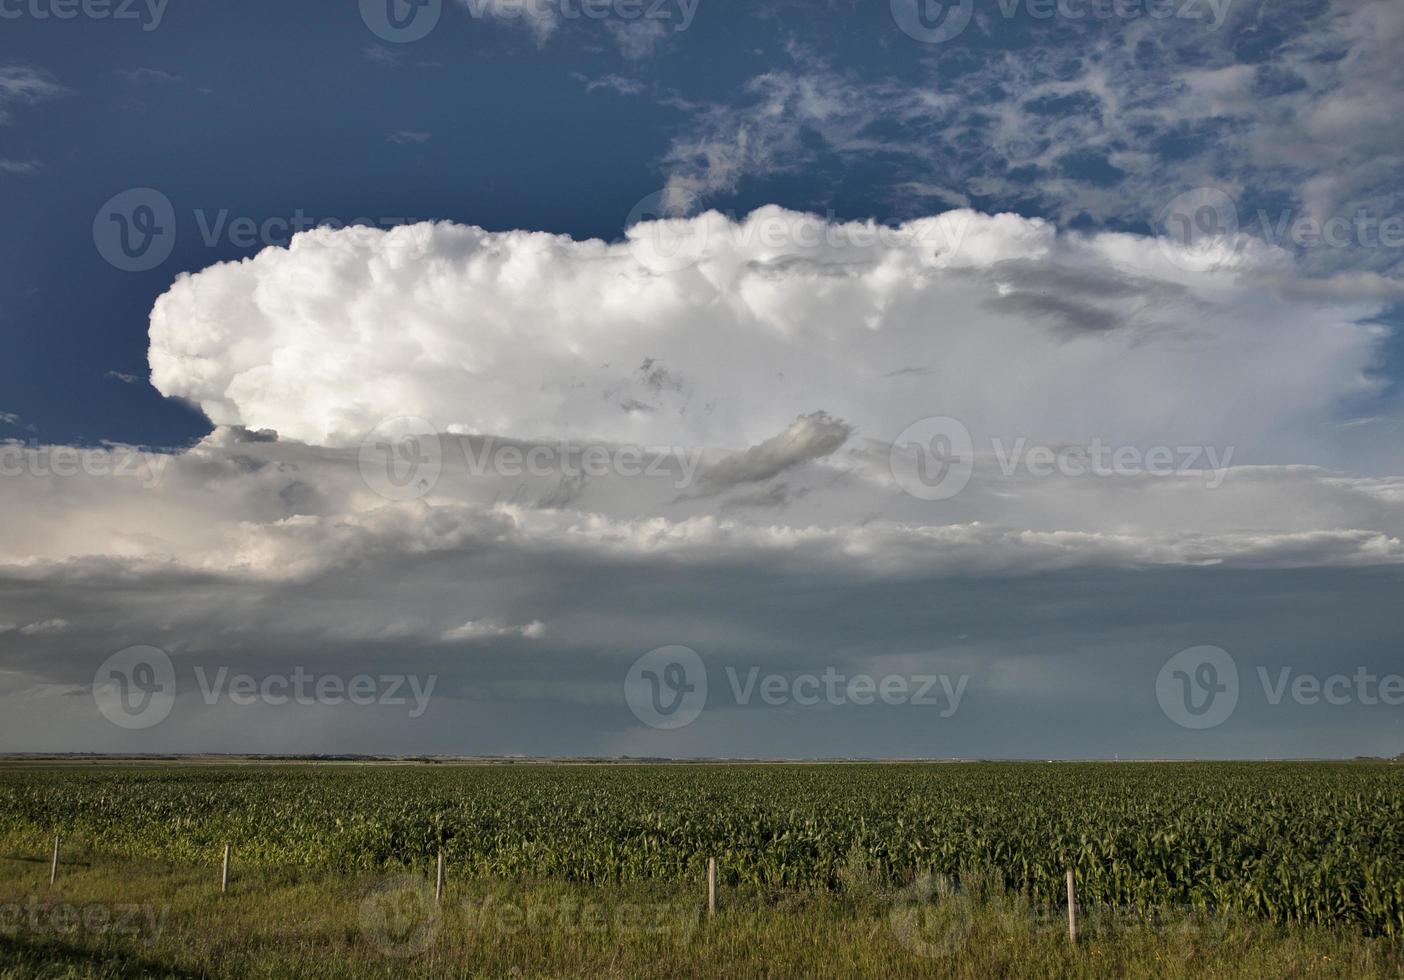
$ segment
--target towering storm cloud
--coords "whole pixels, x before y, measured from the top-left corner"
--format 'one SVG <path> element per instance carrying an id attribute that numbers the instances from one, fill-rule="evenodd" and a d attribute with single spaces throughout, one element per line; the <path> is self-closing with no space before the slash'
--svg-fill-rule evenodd
<path id="1" fill-rule="evenodd" d="M 959 210 L 893 227 L 836 223 L 768 206 L 737 222 L 715 214 L 635 225 L 626 241 L 612 244 L 523 231 L 495 233 L 449 223 L 305 233 L 283 248 L 179 278 L 157 302 L 151 316 L 151 381 L 165 395 L 193 401 L 217 424 L 244 426 L 319 445 L 353 446 L 386 417 L 414 415 L 448 431 L 513 437 L 659 441 L 741 450 L 775 436 L 799 417 L 823 410 L 869 438 L 890 439 L 915 420 L 935 413 L 958 418 L 980 436 L 1019 435 L 1041 440 L 1236 445 L 1239 461 L 1314 462 L 1334 442 L 1354 403 L 1384 388 L 1372 372 L 1386 332 L 1372 320 L 1383 304 L 1296 274 L 1290 254 L 1242 238 L 1195 250 L 1141 235 L 1059 233 L 1045 221 Z"/>
<path id="2" fill-rule="evenodd" d="M 12 528 L 0 543 L 0 644 L 6 652 L 4 733 L 13 747 L 674 755 L 1104 755 L 1111 734 L 1124 755 L 1332 754 L 1388 750 L 1398 727 L 1387 710 L 1273 712 L 1249 698 L 1231 722 L 1208 733 L 1177 724 L 1156 706 L 1158 672 L 1177 650 L 1211 643 L 1238 657 L 1245 690 L 1284 662 L 1318 671 L 1388 666 L 1404 560 L 1404 502 L 1393 397 L 1375 372 L 1387 337 L 1377 304 L 1334 280 L 1303 276 L 1288 253 L 1232 237 L 1195 248 L 1128 233 L 1069 234 L 1039 220 L 956 210 L 894 227 L 839 223 L 768 206 L 737 222 L 715 213 L 635 225 L 619 243 L 441 223 L 312 231 L 253 257 L 178 277 L 150 313 L 150 380 L 166 396 L 193 402 L 217 428 L 183 452 L 9 444 L 4 464 L 29 478 L 0 481 Z M 303 669 L 378 676 L 391 668 L 437 679 L 420 715 L 241 705 L 209 693 L 219 666 L 264 677 Z M 745 694 L 754 672 L 947 678 L 942 711 L 840 704 L 798 713 Z M 144 643 L 170 653 L 179 690 L 170 718 L 148 731 L 116 731 L 92 710 L 92 672 L 111 652 Z M 625 696 L 631 663 L 670 644 L 699 651 L 712 685 L 711 708 L 677 730 L 646 725 Z"/>

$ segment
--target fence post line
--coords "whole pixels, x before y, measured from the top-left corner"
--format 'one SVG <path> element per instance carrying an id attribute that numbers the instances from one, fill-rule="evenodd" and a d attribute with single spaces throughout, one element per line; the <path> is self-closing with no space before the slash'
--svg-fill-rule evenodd
<path id="1" fill-rule="evenodd" d="M 441 848 L 438 852 L 435 897 L 436 903 L 441 901 L 443 891 L 445 875 L 445 859 L 444 852 Z"/>
<path id="2" fill-rule="evenodd" d="M 230 860 L 231 846 L 226 844 L 223 851 L 223 858 L 221 878 L 221 893 L 225 893 L 227 890 L 228 877 Z"/>
<path id="3" fill-rule="evenodd" d="M 56 831 L 54 840 L 54 844 L 52 857 L 50 885 L 54 885 L 56 882 L 60 853 L 60 832 Z"/>
<path id="4" fill-rule="evenodd" d="M 1074 874 L 1070 868 L 1066 873 L 1066 879 L 1068 910 L 1068 927 L 1070 943 L 1076 944 L 1078 940 L 1077 917 L 1077 909 Z"/>
<path id="5" fill-rule="evenodd" d="M 708 890 L 708 913 L 709 917 L 715 916 L 716 910 L 716 883 L 717 863 L 715 857 L 709 857 L 708 862 L 707 882 Z"/>

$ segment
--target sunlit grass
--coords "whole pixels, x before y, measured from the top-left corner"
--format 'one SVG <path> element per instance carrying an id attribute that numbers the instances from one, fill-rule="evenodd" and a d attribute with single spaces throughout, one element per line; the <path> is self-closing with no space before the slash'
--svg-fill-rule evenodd
<path id="1" fill-rule="evenodd" d="M 1346 929 L 1292 929 L 1255 921 L 1174 914 L 1152 916 L 1083 909 L 1083 939 L 1075 948 L 1067 941 L 1063 909 L 1039 909 L 972 873 L 964 887 L 946 880 L 926 880 L 895 890 L 865 876 L 856 857 L 840 891 L 723 890 L 716 919 L 707 919 L 703 884 L 582 885 L 561 881 L 450 880 L 442 904 L 434 905 L 432 881 L 422 876 L 350 877 L 236 869 L 229 894 L 219 894 L 217 872 L 121 860 L 82 850 L 67 857 L 56 886 L 48 885 L 48 862 L 40 855 L 0 855 L 0 902 L 7 910 L 0 933 L 0 977 L 245 976 L 249 977 L 554 976 L 645 977 L 1153 977 L 1397 977 L 1404 973 L 1402 947 Z"/>

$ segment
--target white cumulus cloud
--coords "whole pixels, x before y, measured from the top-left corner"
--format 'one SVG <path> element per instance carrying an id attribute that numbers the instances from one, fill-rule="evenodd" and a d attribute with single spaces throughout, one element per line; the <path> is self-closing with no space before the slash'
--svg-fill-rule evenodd
<path id="1" fill-rule="evenodd" d="M 1015 433 L 1039 439 L 1236 445 L 1240 462 L 1314 462 L 1354 403 L 1384 390 L 1371 372 L 1387 332 L 1371 320 L 1381 306 L 1340 291 L 1298 288 L 1287 255 L 1259 245 L 1229 250 L 1220 264 L 1180 255 L 1161 241 L 1127 234 L 1063 235 L 1043 221 L 962 211 L 910 222 L 899 229 L 839 223 L 768 206 L 738 223 L 715 213 L 637 226 L 619 243 L 437 223 L 390 229 L 314 230 L 244 261 L 223 263 L 177 280 L 151 311 L 150 365 L 157 390 L 198 404 L 217 424 L 266 429 L 315 445 L 356 445 L 386 417 L 419 416 L 441 431 L 537 438 L 571 437 L 744 449 L 784 431 L 796 419 L 823 410 L 866 437 L 891 439 L 915 419 L 937 414 L 958 418 L 979 436 Z"/>

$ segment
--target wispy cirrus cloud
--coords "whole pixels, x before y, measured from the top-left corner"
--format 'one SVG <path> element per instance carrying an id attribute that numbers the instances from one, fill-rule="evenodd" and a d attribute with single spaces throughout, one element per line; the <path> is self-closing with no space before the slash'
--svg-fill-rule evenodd
<path id="1" fill-rule="evenodd" d="M 31 107 L 72 94 L 70 90 L 48 73 L 36 67 L 13 63 L 0 65 L 0 125 L 12 124 L 17 109 Z"/>
<path id="2" fill-rule="evenodd" d="M 0 158 L 0 172 L 18 175 L 31 175 L 39 172 L 43 167 L 43 162 L 35 159 L 18 160 L 6 158 Z"/>
<path id="3" fill-rule="evenodd" d="M 143 66 L 132 69 L 119 69 L 117 74 L 132 84 L 172 84 L 182 81 L 182 76 L 161 70 Z"/>
<path id="4" fill-rule="evenodd" d="M 992 50 L 974 64 L 919 61 L 904 71 L 873 74 L 798 44 L 787 47 L 790 63 L 751 78 L 730 100 L 712 102 L 693 111 L 663 159 L 670 201 L 694 208 L 736 191 L 747 181 L 823 168 L 862 167 L 863 179 L 888 187 L 894 217 L 905 217 L 915 207 L 1014 205 L 1066 225 L 1081 223 L 1147 228 L 1176 196 L 1195 187 L 1220 187 L 1238 204 L 1237 225 L 1262 237 L 1285 215 L 1322 221 L 1365 213 L 1375 224 L 1404 217 L 1404 136 L 1390 121 L 1404 112 L 1404 65 L 1394 54 L 1404 42 L 1404 8 L 1387 0 L 1356 1 L 1291 9 L 1263 4 L 1233 7 L 1229 24 L 1217 31 L 1146 18 L 1114 24 L 1062 18 L 1042 23 L 1017 50 Z M 1323 273 L 1358 267 L 1397 274 L 1400 249 L 1373 247 L 1367 242 L 1303 252 L 1308 265 Z M 1289 234 L 1274 243 L 1295 247 Z"/>

